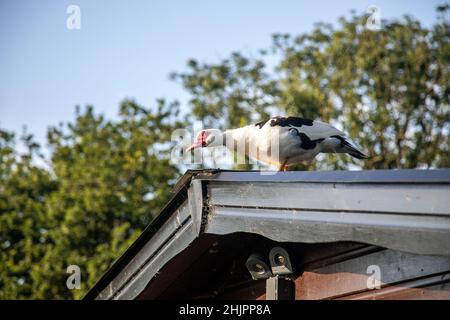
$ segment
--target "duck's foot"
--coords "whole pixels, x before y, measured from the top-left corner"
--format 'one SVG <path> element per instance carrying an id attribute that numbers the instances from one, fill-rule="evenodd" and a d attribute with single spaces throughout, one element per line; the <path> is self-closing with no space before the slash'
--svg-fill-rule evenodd
<path id="1" fill-rule="evenodd" d="M 286 167 L 287 160 L 285 160 L 280 166 L 278 170 L 279 171 L 285 171 L 283 172 L 287 171 L 287 165 Z"/>

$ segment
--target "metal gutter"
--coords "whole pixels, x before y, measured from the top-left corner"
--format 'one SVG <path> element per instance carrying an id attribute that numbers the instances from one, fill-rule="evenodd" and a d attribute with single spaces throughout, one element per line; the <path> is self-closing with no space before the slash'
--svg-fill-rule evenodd
<path id="1" fill-rule="evenodd" d="M 223 171 L 209 171 L 207 176 L 195 175 L 192 178 L 197 179 L 220 181 L 232 181 L 237 182 L 241 181 L 250 182 L 299 182 L 322 183 L 366 183 L 375 184 L 379 183 L 388 184 L 404 184 L 402 183 L 425 184 L 429 183 L 438 184 L 446 184 L 450 183 L 450 169 L 435 169 L 431 170 L 413 169 L 403 169 L 399 170 L 374 170 L 352 171 L 296 171 L 278 172 L 256 171 L 235 171 L 231 170 Z"/>

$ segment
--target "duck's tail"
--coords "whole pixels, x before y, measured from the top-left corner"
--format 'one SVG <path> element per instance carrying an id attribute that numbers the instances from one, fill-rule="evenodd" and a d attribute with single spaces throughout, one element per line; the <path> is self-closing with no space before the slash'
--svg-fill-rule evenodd
<path id="1" fill-rule="evenodd" d="M 323 146 L 322 152 L 329 153 L 346 153 L 357 159 L 365 159 L 369 157 L 354 143 L 350 140 L 342 136 L 338 135 L 335 135 L 330 137 L 323 142 L 324 148 Z"/>

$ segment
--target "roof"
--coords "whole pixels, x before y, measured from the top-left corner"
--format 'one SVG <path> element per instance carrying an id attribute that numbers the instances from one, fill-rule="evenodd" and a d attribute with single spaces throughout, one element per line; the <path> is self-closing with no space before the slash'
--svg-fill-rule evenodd
<path id="1" fill-rule="evenodd" d="M 372 245 L 417 254 L 440 255 L 450 255 L 450 169 L 431 170 L 389 170 L 308 172 L 304 171 L 278 172 L 203 170 L 188 170 L 174 187 L 174 195 L 160 214 L 131 246 L 112 266 L 87 294 L 84 299 L 132 299 L 138 297 L 166 264 L 182 253 L 199 246 L 207 239 L 236 234 L 254 234 L 277 242 L 296 243 L 331 243 L 349 241 Z"/>

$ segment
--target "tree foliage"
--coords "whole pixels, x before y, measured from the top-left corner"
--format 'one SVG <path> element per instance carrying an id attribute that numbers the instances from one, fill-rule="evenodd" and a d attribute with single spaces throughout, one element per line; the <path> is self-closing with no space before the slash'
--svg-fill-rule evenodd
<path id="1" fill-rule="evenodd" d="M 14 136 L 2 130 L 0 138 L 1 169 L 0 200 L 0 299 L 9 298 L 80 298 L 153 218 L 169 198 L 171 185 L 179 175 L 178 169 L 169 162 L 170 138 L 173 130 L 183 125 L 177 114 L 178 106 L 160 101 L 155 111 L 148 110 L 129 100 L 121 104 L 119 121 L 106 121 L 103 116 L 95 114 L 91 106 L 82 112 L 77 111 L 75 122 L 65 126 L 53 127 L 48 132 L 48 143 L 52 150 L 49 169 L 36 165 L 39 148 L 30 135 L 23 138 L 26 144 L 26 152 L 19 154 L 14 147 Z M 66 286 L 66 268 L 70 265 L 78 265 L 82 271 L 82 290 L 69 290 Z"/>
<path id="2" fill-rule="evenodd" d="M 360 162 L 344 155 L 327 156 L 320 163 L 312 164 L 309 168 L 325 168 L 346 169 L 351 164 L 369 169 L 394 168 L 441 167 L 450 166 L 448 154 L 450 150 L 450 111 L 449 107 L 450 85 L 450 60 L 449 25 L 444 16 L 449 7 L 440 7 L 441 16 L 431 28 L 422 27 L 420 22 L 408 16 L 398 21 L 383 21 L 383 27 L 378 32 L 366 28 L 367 16 L 353 14 L 349 19 L 341 18 L 337 27 L 319 22 L 311 32 L 294 36 L 287 34 L 274 34 L 271 49 L 278 62 L 274 71 L 268 70 L 265 60 L 268 50 L 263 50 L 259 58 L 252 58 L 236 53 L 216 64 L 201 64 L 194 60 L 189 61 L 187 71 L 173 75 L 191 95 L 190 103 L 195 117 L 209 127 L 235 127 L 265 118 L 268 114 L 298 116 L 328 121 L 340 127 L 367 150 L 370 159 Z"/>
<path id="3" fill-rule="evenodd" d="M 384 21 L 380 31 L 372 31 L 365 27 L 367 16 L 354 14 L 347 18 L 341 18 L 336 26 L 318 23 L 311 32 L 299 35 L 275 34 L 270 47 L 262 50 L 254 57 L 236 52 L 226 59 L 214 64 L 188 60 L 187 71 L 171 74 L 190 94 L 189 109 L 185 111 L 191 118 L 202 121 L 206 127 L 227 128 L 238 127 L 276 115 L 300 116 L 328 121 L 348 132 L 369 154 L 369 160 L 358 161 L 346 156 L 330 155 L 311 165 L 302 165 L 297 168 L 322 169 L 343 169 L 357 166 L 368 169 L 449 167 L 450 138 L 449 81 L 450 58 L 449 25 L 445 17 L 449 6 L 442 6 L 435 24 L 427 28 L 409 16 L 396 21 Z M 187 124 L 180 117 L 178 104 L 159 100 L 155 108 L 147 109 L 129 99 L 121 103 L 118 120 L 113 121 L 96 114 L 91 106 L 77 111 L 73 122 L 50 128 L 48 132 L 49 158 L 43 156 L 41 148 L 30 134 L 25 133 L 20 137 L 21 149 L 14 134 L 0 129 L 0 298 L 80 298 L 155 216 L 169 198 L 171 185 L 180 174 L 180 169 L 169 162 L 172 131 Z M 69 290 L 66 286 L 66 267 L 77 264 L 82 271 L 82 290 Z M 275 69 L 268 68 L 275 61 Z"/>

